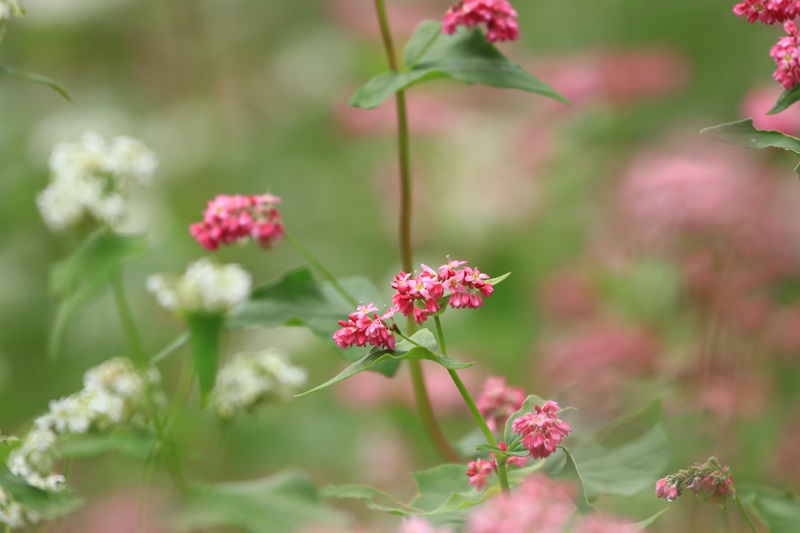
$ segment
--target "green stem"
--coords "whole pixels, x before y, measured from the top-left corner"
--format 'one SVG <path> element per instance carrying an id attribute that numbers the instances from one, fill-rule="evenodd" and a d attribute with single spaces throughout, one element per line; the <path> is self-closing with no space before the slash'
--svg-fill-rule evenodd
<path id="1" fill-rule="evenodd" d="M 477 423 L 487 442 L 491 446 L 498 447 L 498 444 L 492 432 L 487 423 L 458 374 L 455 370 L 449 369 L 447 370 Z M 505 467 L 505 458 L 500 456 L 500 454 L 496 454 L 497 470 L 500 483 L 502 490 L 506 493 L 510 492 L 510 488 Z M 440 351 L 443 356 L 447 355 L 446 344 L 439 316 L 434 316 Z"/>
<path id="2" fill-rule="evenodd" d="M 190 335 L 188 331 L 183 331 L 180 335 L 164 348 L 150 359 L 150 364 L 155 364 L 160 362 L 186 344 L 190 338 Z"/>
<path id="3" fill-rule="evenodd" d="M 410 144 L 405 93 L 402 89 L 395 93 L 396 112 L 398 127 L 398 147 L 401 188 L 399 237 L 402 267 L 405 272 L 412 272 L 411 216 L 412 212 L 411 197 Z M 409 359 L 408 366 L 410 371 L 418 415 L 430 439 L 440 456 L 447 461 L 461 462 L 458 454 L 447 441 L 435 417 L 425 384 L 423 371 L 419 361 Z M 393 41 L 386 12 L 384 0 L 374 0 L 383 43 L 390 69 L 395 72 L 400 71 L 395 52 Z M 413 320 L 409 320 L 409 332 L 413 333 Z"/>
<path id="4" fill-rule="evenodd" d="M 118 267 L 112 277 L 112 287 L 117 308 L 124 330 L 132 351 L 134 360 L 142 370 L 149 362 L 143 347 L 141 340 L 124 288 L 121 271 Z M 167 436 L 164 430 L 164 425 L 158 413 L 158 406 L 148 386 L 146 393 L 146 397 L 161 448 L 164 450 L 166 463 L 171 476 L 177 487 L 183 490 L 186 486 L 185 476 L 173 443 Z"/>
<path id="5" fill-rule="evenodd" d="M 284 236 L 289 243 L 308 261 L 310 265 L 318 271 L 348 303 L 355 307 L 360 303 L 343 288 L 337 280 L 312 253 L 295 238 L 290 233 L 286 232 Z"/>
<path id="6" fill-rule="evenodd" d="M 753 533 L 759 533 L 754 524 L 745 506 L 738 497 L 738 495 L 734 495 L 733 499 L 736 503 L 740 510 L 744 516 L 750 528 Z"/>

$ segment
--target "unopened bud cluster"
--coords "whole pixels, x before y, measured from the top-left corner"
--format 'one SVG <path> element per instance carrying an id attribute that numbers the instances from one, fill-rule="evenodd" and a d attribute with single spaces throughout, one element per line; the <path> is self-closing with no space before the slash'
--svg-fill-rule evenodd
<path id="1" fill-rule="evenodd" d="M 262 351 L 239 353 L 217 373 L 216 383 L 210 397 L 210 407 L 220 419 L 228 420 L 243 412 L 250 412 L 260 405 L 267 403 L 285 401 L 291 398 L 298 388 L 306 382 L 307 374 L 303 368 L 291 364 L 285 354 L 272 349 Z"/>
<path id="2" fill-rule="evenodd" d="M 49 159 L 51 178 L 48 187 L 37 196 L 37 205 L 46 224 L 54 231 L 60 231 L 77 226 L 85 222 L 93 222 L 114 228 L 122 222 L 128 210 L 128 197 L 133 189 L 151 182 L 158 163 L 155 155 L 140 141 L 124 136 L 115 137 L 109 141 L 94 132 L 84 134 L 79 142 L 57 144 Z"/>
<path id="3" fill-rule="evenodd" d="M 63 476 L 54 472 L 54 465 L 58 458 L 57 443 L 61 436 L 83 434 L 92 431 L 107 431 L 118 425 L 130 423 L 147 424 L 148 396 L 161 379 L 155 366 L 143 371 L 137 370 L 128 358 L 117 357 L 87 371 L 83 380 L 84 388 L 78 392 L 50 403 L 48 412 L 34 420 L 32 427 L 17 447 L 12 450 L 6 463 L 9 470 L 13 475 L 23 478 L 29 485 L 45 491 L 57 491 L 63 488 L 65 480 Z M 15 517 L 32 522 L 36 514 L 19 512 L 11 505 L 7 510 L 10 525 Z M 0 512 L 0 522 L 4 515 Z"/>
<path id="4" fill-rule="evenodd" d="M 171 274 L 158 274 L 149 276 L 146 281 L 146 289 L 153 294 L 161 306 L 171 311 L 222 314 L 244 303 L 249 297 L 252 285 L 252 278 L 243 268 L 236 264 L 218 264 L 205 257 L 189 265 L 183 276 Z"/>
<path id="5" fill-rule="evenodd" d="M 656 483 L 655 490 L 656 496 L 671 502 L 681 495 L 685 489 L 689 489 L 704 502 L 710 500 L 724 506 L 729 499 L 735 496 L 735 489 L 733 485 L 733 474 L 727 466 L 723 467 L 716 458 L 712 457 L 704 463 L 697 463 L 688 468 L 661 479 Z"/>

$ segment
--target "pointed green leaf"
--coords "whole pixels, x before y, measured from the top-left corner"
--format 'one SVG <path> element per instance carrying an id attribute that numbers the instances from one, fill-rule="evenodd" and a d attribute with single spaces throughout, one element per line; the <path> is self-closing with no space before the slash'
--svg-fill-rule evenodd
<path id="1" fill-rule="evenodd" d="M 752 119 L 747 119 L 739 121 L 723 124 L 701 130 L 700 134 L 713 140 L 744 148 L 752 149 L 779 148 L 793 153 L 800 157 L 800 139 L 776 131 L 766 130 L 759 130 L 754 127 Z M 800 163 L 794 170 L 800 175 Z"/>
<path id="2" fill-rule="evenodd" d="M 124 260 L 141 255 L 146 252 L 148 245 L 146 237 L 137 235 L 119 235 L 106 230 L 99 230 L 89 236 L 72 255 L 52 265 L 48 271 L 48 287 L 61 301 L 56 317 L 49 333 L 48 346 L 50 358 L 56 357 L 71 319 L 86 306 L 103 293 L 110 284 L 112 277 L 118 270 Z"/>
<path id="3" fill-rule="evenodd" d="M 190 340 L 194 357 L 194 369 L 197 376 L 200 388 L 201 403 L 205 404 L 207 398 L 215 384 L 220 355 L 221 334 L 224 322 L 224 315 L 220 314 L 198 313 L 189 313 L 186 318 L 191 336 Z"/>
<path id="4" fill-rule="evenodd" d="M 606 448 L 612 448 L 624 445 L 628 442 L 632 441 L 643 436 L 652 429 L 661 421 L 661 401 L 657 399 L 648 405 L 645 409 L 624 417 L 620 418 L 598 431 L 591 439 L 588 444 L 600 446 Z"/>
<path id="5" fill-rule="evenodd" d="M 69 102 L 73 102 L 71 96 L 66 88 L 58 82 L 49 77 L 29 72 L 13 67 L 5 65 L 0 65 L 0 75 L 4 75 L 13 78 L 49 87 L 57 92 Z"/>
<path id="6" fill-rule="evenodd" d="M 510 444 L 516 437 L 512 430 L 512 426 L 514 421 L 521 416 L 530 412 L 535 412 L 535 405 L 542 405 L 546 402 L 541 398 L 535 395 L 529 395 L 518 410 L 509 417 L 506 423 L 503 435 L 503 439 L 506 444 Z"/>
<path id="7" fill-rule="evenodd" d="M 138 460 L 144 460 L 151 456 L 158 446 L 156 435 L 139 430 L 127 429 L 121 429 L 110 433 L 84 434 L 74 434 L 59 442 L 58 447 L 59 454 L 63 457 L 72 458 L 87 458 L 111 452 L 120 452 Z"/>
<path id="8" fill-rule="evenodd" d="M 800 86 L 797 86 L 792 89 L 783 91 L 772 108 L 766 113 L 770 115 L 778 113 L 785 110 L 800 99 Z"/>
<path id="9" fill-rule="evenodd" d="M 468 84 L 481 84 L 495 87 L 517 89 L 541 95 L 567 104 L 566 99 L 542 81 L 527 72 L 504 56 L 495 46 L 488 42 L 480 29 L 468 30 L 462 27 L 453 35 L 442 35 L 440 23 L 433 21 L 422 21 L 405 49 L 406 68 L 398 72 L 388 72 L 374 77 L 356 91 L 350 99 L 350 104 L 356 107 L 367 109 L 375 108 L 398 91 L 426 80 L 441 78 L 448 78 Z"/>
<path id="10" fill-rule="evenodd" d="M 578 487 L 578 491 L 573 497 L 576 506 L 581 513 L 585 514 L 595 511 L 590 504 L 583 475 L 579 469 L 571 452 L 563 445 L 557 446 L 563 451 L 566 457 L 566 461 L 564 467 L 556 474 L 552 476 L 555 479 L 570 479 L 576 482 Z"/>
<path id="11" fill-rule="evenodd" d="M 768 527 L 771 533 L 795 533 L 800 523 L 800 501 L 791 493 L 778 491 L 774 489 L 763 487 L 756 488 L 738 489 L 737 494 L 740 499 L 750 505 L 757 515 Z"/>
<path id="12" fill-rule="evenodd" d="M 511 272 L 502 275 L 495 278 L 493 278 L 486 280 L 486 283 L 492 285 L 497 285 L 499 284 L 508 278 L 511 274 Z"/>
<path id="13" fill-rule="evenodd" d="M 253 481 L 202 485 L 190 487 L 184 497 L 180 509 L 170 520 L 171 526 L 180 531 L 205 531 L 221 529 L 240 531 L 247 533 L 292 533 L 302 524 L 344 525 L 344 520 L 340 514 L 320 501 L 315 489 L 309 480 L 299 473 L 289 472 Z"/>
<path id="14" fill-rule="evenodd" d="M 670 507 L 666 507 L 655 513 L 649 517 L 636 523 L 635 526 L 639 529 L 644 530 L 653 524 L 659 517 L 670 509 Z"/>
<path id="15" fill-rule="evenodd" d="M 430 360 L 439 364 L 446 368 L 455 370 L 472 366 L 473 363 L 462 363 L 448 356 L 443 356 L 437 353 L 438 346 L 432 333 L 427 329 L 421 329 L 410 338 L 419 346 L 404 340 L 397 343 L 395 350 L 374 348 L 360 360 L 350 365 L 333 378 L 322 384 L 296 396 L 303 396 L 321 390 L 361 372 L 371 369 L 377 364 L 387 360 L 393 360 L 397 361 L 409 359 L 422 360 Z"/>
<path id="16" fill-rule="evenodd" d="M 315 280 L 306 266 L 288 273 L 275 282 L 256 288 L 247 302 L 228 317 L 226 326 L 230 328 L 299 326 L 306 327 L 321 340 L 338 351 L 342 356 L 350 360 L 357 360 L 363 357 L 363 349 L 340 350 L 333 341 L 332 337 L 335 331 L 340 328 L 338 321 L 346 319 L 348 314 L 354 311 L 353 306 L 344 299 L 330 283 L 320 283 Z M 340 285 L 350 294 L 362 303 L 378 302 L 382 299 L 379 292 L 371 282 L 363 278 L 339 279 Z M 397 361 L 385 361 L 375 370 L 390 376 L 394 375 L 399 364 Z"/>
<path id="17" fill-rule="evenodd" d="M 631 496 L 643 490 L 652 490 L 655 482 L 669 465 L 670 451 L 669 443 L 660 425 L 656 424 L 649 431 L 638 437 L 626 441 L 611 435 L 607 435 L 601 439 L 607 446 L 596 444 L 574 450 L 574 458 L 580 469 L 588 498 L 592 500 L 600 494 L 610 494 L 624 496 Z M 630 429 L 625 425 L 626 432 Z"/>

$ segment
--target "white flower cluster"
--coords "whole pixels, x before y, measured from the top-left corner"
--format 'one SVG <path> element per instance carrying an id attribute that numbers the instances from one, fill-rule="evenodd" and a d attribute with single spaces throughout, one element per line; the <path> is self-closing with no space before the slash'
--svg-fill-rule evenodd
<path id="1" fill-rule="evenodd" d="M 41 517 L 35 512 L 29 509 L 15 500 L 1 485 L 0 488 L 0 523 L 10 529 L 20 529 L 25 527 L 30 524 L 34 524 L 40 521 Z"/>
<path id="2" fill-rule="evenodd" d="M 224 313 L 245 302 L 250 294 L 252 283 L 251 277 L 243 268 L 236 264 L 218 265 L 205 257 L 189 265 L 183 276 L 160 274 L 149 276 L 146 281 L 146 289 L 154 294 L 160 305 L 169 310 L 193 312 Z"/>
<path id="3" fill-rule="evenodd" d="M 258 352 L 245 352 L 237 354 L 231 361 L 219 371 L 214 389 L 211 394 L 209 404 L 220 419 L 229 420 L 239 413 L 251 411 L 261 403 L 286 401 L 291 398 L 297 389 L 306 382 L 307 374 L 303 368 L 291 365 L 287 357 L 282 353 L 272 349 Z"/>
<path id="4" fill-rule="evenodd" d="M 12 18 L 22 16 L 25 12 L 18 0 L 0 0 L 0 24 Z"/>
<path id="5" fill-rule="evenodd" d="M 158 163 L 155 154 L 139 141 L 125 136 L 118 136 L 108 141 L 96 133 L 88 132 L 77 143 L 60 143 L 55 146 L 49 161 L 51 180 L 47 188 L 37 196 L 37 205 L 46 224 L 54 231 L 60 231 L 75 226 L 88 219 L 115 227 L 122 221 L 127 213 L 127 198 L 136 186 L 147 185 L 151 182 Z"/>
<path id="6" fill-rule="evenodd" d="M 49 411 L 35 420 L 32 428 L 22 440 L 22 444 L 11 452 L 7 465 L 12 474 L 24 478 L 28 484 L 43 490 L 55 491 L 63 487 L 65 477 L 52 473 L 57 454 L 56 447 L 57 439 L 62 435 L 85 433 L 91 428 L 103 431 L 113 426 L 145 417 L 148 389 L 156 385 L 160 380 L 159 372 L 153 367 L 143 373 L 137 370 L 128 358 L 117 357 L 87 371 L 84 377 L 84 389 L 69 396 L 50 402 Z"/>

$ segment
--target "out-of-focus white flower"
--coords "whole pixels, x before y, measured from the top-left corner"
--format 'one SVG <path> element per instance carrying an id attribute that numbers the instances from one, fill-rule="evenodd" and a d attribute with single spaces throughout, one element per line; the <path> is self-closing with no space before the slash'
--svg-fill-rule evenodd
<path id="1" fill-rule="evenodd" d="M 54 491 L 61 489 L 65 481 L 63 476 L 52 473 L 57 455 L 56 447 L 59 435 L 83 434 L 92 429 L 103 431 L 116 425 L 132 421 L 147 410 L 149 390 L 160 381 L 160 376 L 155 366 L 140 372 L 128 358 L 116 357 L 88 370 L 84 376 L 84 389 L 66 397 L 50 402 L 49 411 L 35 420 L 32 428 L 22 440 L 21 445 L 10 453 L 7 465 L 12 474 L 24 478 L 28 484 L 43 490 Z"/>
<path id="2" fill-rule="evenodd" d="M 18 0 L 0 0 L 0 24 L 12 18 L 22 16 L 25 12 L 24 8 L 21 5 Z"/>
<path id="3" fill-rule="evenodd" d="M 245 352 L 237 354 L 230 363 L 223 367 L 218 373 L 215 387 L 211 394 L 209 404 L 219 418 L 227 420 L 242 412 L 251 411 L 262 403 L 286 401 L 291 398 L 297 389 L 305 383 L 308 375 L 303 368 L 291 365 L 286 355 L 274 349 L 269 349 L 258 352 Z"/>
<path id="4" fill-rule="evenodd" d="M 127 213 L 127 198 L 136 186 L 146 185 L 151 182 L 158 164 L 155 154 L 138 140 L 122 136 L 113 138 L 110 142 L 94 132 L 87 132 L 77 143 L 60 143 L 55 146 L 49 160 L 51 181 L 47 188 L 38 195 L 37 204 L 43 219 L 52 230 L 59 231 L 75 226 L 86 220 L 91 220 L 114 227 L 119 225 Z"/>
<path id="5" fill-rule="evenodd" d="M 217 264 L 208 259 L 204 258 L 191 264 L 183 276 L 160 274 L 149 276 L 146 281 L 146 289 L 154 294 L 160 305 L 169 310 L 191 312 L 224 313 L 245 302 L 250 294 L 252 283 L 251 276 L 237 264 Z"/>

